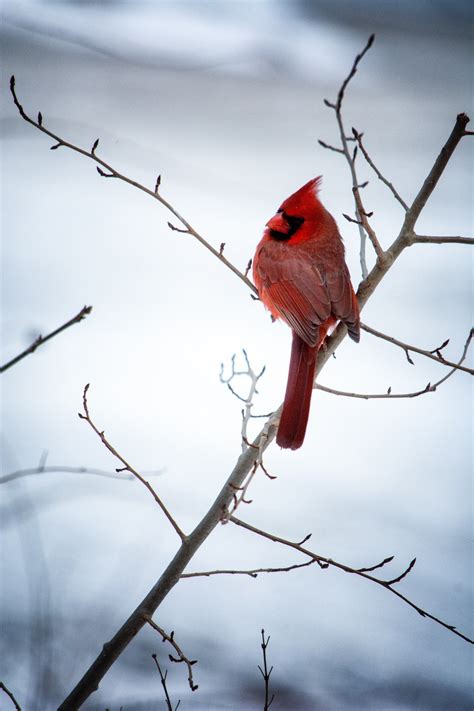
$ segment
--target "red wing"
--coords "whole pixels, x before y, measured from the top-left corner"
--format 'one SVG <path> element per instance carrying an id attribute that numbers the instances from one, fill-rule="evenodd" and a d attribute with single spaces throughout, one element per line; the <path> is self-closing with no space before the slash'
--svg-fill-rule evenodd
<path id="1" fill-rule="evenodd" d="M 319 342 L 319 326 L 331 316 L 331 305 L 328 291 L 318 270 L 306 262 L 296 258 L 288 257 L 283 261 L 275 261 L 271 259 L 266 259 L 263 249 L 259 257 L 258 269 L 262 288 L 262 300 L 272 311 L 277 312 L 298 335 L 309 345 L 314 346 Z"/>
<path id="2" fill-rule="evenodd" d="M 261 249 L 258 256 L 258 277 L 260 294 L 263 301 L 274 314 L 279 316 L 309 345 L 315 346 L 319 340 L 319 326 L 332 316 L 347 323 L 351 337 L 358 341 L 359 329 L 359 311 L 357 301 L 354 295 L 348 270 L 345 264 L 339 269 L 321 273 L 314 263 L 310 263 L 304 254 L 300 259 L 297 254 L 283 253 L 278 260 L 265 249 Z"/>

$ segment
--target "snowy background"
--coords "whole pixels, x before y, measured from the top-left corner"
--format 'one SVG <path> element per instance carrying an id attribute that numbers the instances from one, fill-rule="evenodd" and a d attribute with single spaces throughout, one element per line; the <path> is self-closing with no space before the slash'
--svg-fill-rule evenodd
<path id="1" fill-rule="evenodd" d="M 240 404 L 218 380 L 220 364 L 245 347 L 255 367 L 267 366 L 255 410 L 266 413 L 278 406 L 284 393 L 290 344 L 289 330 L 272 322 L 239 281 L 192 238 L 168 231 L 166 210 L 125 184 L 100 178 L 91 162 L 64 149 L 49 151 L 50 141 L 19 118 L 9 97 L 8 80 L 15 73 L 19 98 L 33 116 L 41 109 L 46 127 L 87 149 L 100 136 L 99 155 L 129 176 L 152 187 L 162 173 L 162 193 L 215 247 L 225 241 L 227 257 L 243 270 L 268 219 L 286 196 L 316 174 L 325 176 L 320 198 L 340 223 L 354 284 L 360 280 L 357 228 L 341 217 L 352 209 L 349 173 L 342 157 L 318 147 L 317 139 L 337 141 L 336 120 L 322 99 L 331 99 L 372 30 L 378 35 L 346 97 L 346 122 L 362 131 L 373 157 L 408 202 L 414 197 L 461 110 L 472 111 L 471 76 L 472 10 L 468 2 L 352 2 L 341 0 L 182 2 L 3 1 L 1 26 L 2 250 L 2 363 L 76 313 L 85 304 L 93 304 L 93 314 L 2 375 L 2 474 L 36 466 L 45 451 L 50 465 L 98 467 L 112 472 L 117 463 L 78 416 L 84 384 L 91 382 L 89 401 L 93 418 L 120 452 L 140 470 L 160 470 L 153 482 L 185 531 L 200 521 L 239 455 Z M 470 710 L 470 645 L 420 616 L 382 589 L 337 572 L 309 568 L 284 575 L 184 580 L 174 588 L 155 617 L 193 659 L 198 691 L 191 695 L 182 666 L 168 664 L 166 645 L 150 630 L 144 630 L 119 659 L 84 708 L 137 710 L 165 707 L 151 653 L 157 652 L 169 670 L 168 689 L 182 709 L 262 709 L 260 628 L 269 633 L 275 709 L 341 711 Z M 367 401 L 338 398 L 316 391 L 305 446 L 296 453 L 269 449 L 265 465 L 278 479 L 258 478 L 251 489 L 252 504 L 239 512 L 246 521 L 297 541 L 311 531 L 313 551 L 359 567 L 395 554 L 394 576 L 416 555 L 418 565 L 399 589 L 426 609 L 470 634 L 471 426 L 469 376 L 460 372 L 434 393 L 413 400 Z M 1 485 L 1 678 L 27 711 L 55 709 L 161 573 L 177 548 L 176 537 L 141 484 L 82 474 L 58 473 L 25 476 Z M 445 357 L 458 359 L 471 323 L 471 266 L 469 249 L 463 245 L 414 246 L 401 257 L 362 314 L 366 324 L 430 350 L 450 337 Z M 324 385 L 361 392 L 415 391 L 445 375 L 445 369 L 419 356 L 412 367 L 402 352 L 363 333 L 360 346 L 345 342 L 320 378 Z M 457 150 L 417 226 L 423 234 L 472 234 L 472 147 L 465 139 Z M 230 525 L 217 528 L 189 569 L 288 565 L 301 559 Z M 371 179 L 365 200 L 384 246 L 396 236 L 403 216 L 398 205 L 362 162 L 360 179 Z"/>

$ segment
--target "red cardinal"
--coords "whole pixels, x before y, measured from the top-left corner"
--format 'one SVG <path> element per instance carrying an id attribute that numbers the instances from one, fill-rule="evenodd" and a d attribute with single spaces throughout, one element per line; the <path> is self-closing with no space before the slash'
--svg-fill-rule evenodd
<path id="1" fill-rule="evenodd" d="M 277 444 L 283 448 L 298 449 L 303 443 L 308 419 L 317 355 L 329 330 L 340 320 L 346 324 L 350 337 L 358 343 L 360 336 L 360 322 L 358 301 L 351 284 L 349 272 L 344 257 L 344 246 L 335 221 L 317 198 L 321 177 L 317 177 L 306 184 L 282 203 L 278 211 L 267 223 L 263 237 L 257 248 L 253 263 L 254 280 L 261 300 L 275 318 L 282 318 L 293 331 L 292 348 L 286 392 L 277 435 Z"/>

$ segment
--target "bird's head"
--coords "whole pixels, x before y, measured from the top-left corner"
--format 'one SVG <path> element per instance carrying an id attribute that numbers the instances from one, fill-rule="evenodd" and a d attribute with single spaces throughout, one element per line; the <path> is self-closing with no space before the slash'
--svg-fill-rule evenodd
<path id="1" fill-rule="evenodd" d="M 279 240 L 288 240 L 296 234 L 307 220 L 312 220 L 316 219 L 322 208 L 318 198 L 319 187 L 322 178 L 319 176 L 308 182 L 284 201 L 281 205 L 277 212 L 266 224 L 268 233 L 271 238 Z"/>

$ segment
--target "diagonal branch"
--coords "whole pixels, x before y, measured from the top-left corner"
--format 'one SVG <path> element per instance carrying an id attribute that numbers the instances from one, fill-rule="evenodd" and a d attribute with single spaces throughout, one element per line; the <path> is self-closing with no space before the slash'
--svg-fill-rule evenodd
<path id="1" fill-rule="evenodd" d="M 405 211 L 408 210 L 408 206 L 399 194 L 391 182 L 388 181 L 375 165 L 362 142 L 362 134 L 358 132 L 355 128 L 352 128 L 353 135 L 358 144 L 358 145 L 366 160 L 369 165 L 373 170 L 377 176 L 389 189 L 392 193 L 396 200 L 401 204 Z"/>
<path id="2" fill-rule="evenodd" d="M 182 541 L 187 538 L 177 523 L 151 485 L 147 480 L 143 478 L 141 474 L 128 463 L 124 458 L 108 441 L 105 436 L 104 431 L 100 431 L 91 419 L 88 407 L 87 395 L 89 388 L 89 383 L 84 387 L 83 398 L 83 402 L 84 414 L 78 413 L 79 418 L 86 421 L 98 436 L 107 449 L 123 464 L 123 467 L 116 469 L 116 473 L 127 471 L 142 483 L 148 490 Z"/>
<path id="3" fill-rule="evenodd" d="M 76 323 L 78 323 L 83 320 L 86 316 L 90 314 L 92 310 L 92 306 L 84 306 L 78 314 L 64 324 L 45 336 L 38 336 L 30 346 L 21 353 L 0 367 L 0 373 L 5 371 L 27 356 L 35 351 L 39 347 L 49 340 Z"/>
<path id="4" fill-rule="evenodd" d="M 0 690 L 4 691 L 4 692 L 10 699 L 15 708 L 16 711 L 21 711 L 21 708 L 15 697 L 12 692 L 8 689 L 4 683 L 0 681 Z"/>
<path id="5" fill-rule="evenodd" d="M 469 117 L 464 113 L 461 113 L 457 116 L 455 125 L 448 139 L 436 159 L 434 164 L 407 213 L 401 231 L 405 236 L 409 235 L 411 237 L 416 223 L 421 212 L 427 202 L 438 182 L 450 158 L 460 141 L 466 134 L 466 127 L 469 121 Z"/>
<path id="6" fill-rule="evenodd" d="M 415 352 L 443 365 L 474 375 L 474 369 L 469 368 L 458 363 L 457 364 L 444 358 L 441 354 L 441 348 L 437 348 L 432 351 L 426 350 L 401 341 L 393 337 L 383 333 L 361 322 L 361 329 L 374 336 L 391 343 L 401 348 L 407 355 L 409 362 L 413 365 L 413 361 L 408 357 L 408 352 Z M 447 345 L 448 341 L 447 342 L 443 345 Z"/>
<path id="7" fill-rule="evenodd" d="M 145 616 L 145 621 L 162 636 L 163 642 L 168 641 L 176 652 L 179 657 L 175 657 L 169 654 L 169 660 L 176 663 L 185 663 L 188 670 L 188 681 L 191 691 L 196 691 L 199 686 L 194 684 L 192 666 L 197 663 L 197 660 L 191 660 L 187 657 L 184 654 L 174 637 L 174 630 L 169 634 L 167 633 L 153 621 L 151 617 Z"/>
<path id="8" fill-rule="evenodd" d="M 356 568 L 351 567 L 315 553 L 305 548 L 300 544 L 292 542 L 274 534 L 264 531 L 232 516 L 229 520 L 236 525 L 245 529 L 266 539 L 292 548 L 306 555 L 317 562 L 325 564 L 322 567 L 332 567 L 337 568 L 347 573 L 353 574 L 368 580 L 380 586 L 389 591 L 400 599 L 422 616 L 428 618 L 468 642 L 474 645 L 474 641 L 459 631 L 452 625 L 446 623 L 417 605 L 393 587 L 393 585 L 400 581 L 410 573 L 415 563 L 414 559 L 402 574 L 392 580 L 386 581 L 369 574 L 370 569 Z M 387 559 L 382 564 L 392 561 Z M 381 567 L 380 563 L 379 565 L 374 567 Z"/>
<path id="9" fill-rule="evenodd" d="M 132 186 L 145 193 L 160 203 L 181 222 L 185 229 L 180 231 L 193 236 L 197 240 L 237 276 L 256 294 L 256 289 L 249 279 L 225 257 L 222 250 L 217 250 L 199 233 L 190 224 L 159 192 L 161 181 L 161 175 L 157 179 L 154 191 L 121 173 L 96 155 L 96 151 L 98 144 L 98 138 L 94 143 L 90 151 L 85 150 L 61 137 L 44 127 L 41 113 L 38 114 L 38 121 L 34 120 L 27 114 L 17 98 L 15 87 L 15 78 L 13 75 L 10 80 L 10 89 L 14 103 L 23 119 L 37 129 L 57 142 L 51 149 L 57 149 L 63 146 L 92 160 L 97 164 L 97 171 L 103 177 L 115 178 Z M 170 229 L 176 229 L 169 222 Z"/>
<path id="10" fill-rule="evenodd" d="M 368 400 L 371 399 L 392 399 L 413 398 L 436 391 L 438 387 L 448 380 L 459 368 L 465 359 L 472 339 L 474 335 L 474 329 L 471 329 L 464 346 L 463 352 L 459 361 L 443 378 L 433 384 L 429 383 L 421 390 L 413 392 L 400 394 L 395 394 L 391 392 L 391 387 L 386 394 L 362 394 L 337 390 L 317 384 L 315 384 L 315 388 L 334 395 Z"/>

